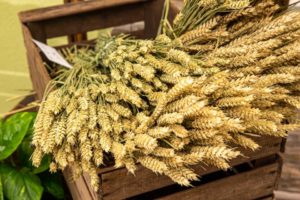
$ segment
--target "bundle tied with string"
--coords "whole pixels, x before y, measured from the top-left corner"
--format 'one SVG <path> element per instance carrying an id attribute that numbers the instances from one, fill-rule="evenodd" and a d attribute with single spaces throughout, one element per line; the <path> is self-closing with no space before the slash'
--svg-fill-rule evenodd
<path id="1" fill-rule="evenodd" d="M 32 142 L 35 148 L 32 159 L 34 165 L 39 166 L 44 155 L 49 154 L 53 156 L 50 171 L 62 170 L 71 165 L 76 179 L 85 170 L 91 177 L 91 185 L 96 190 L 100 189 L 96 169 L 113 160 L 116 168 L 125 167 L 133 174 L 137 168 L 138 163 L 156 173 L 166 175 L 178 184 L 188 186 L 191 181 L 198 180 L 198 175 L 193 172 L 192 166 L 200 164 L 212 165 L 224 170 L 230 168 L 229 161 L 242 154 L 237 150 L 236 145 L 256 151 L 260 146 L 255 142 L 254 137 L 267 136 L 285 137 L 288 131 L 298 128 L 297 110 L 300 106 L 299 85 L 300 81 L 299 52 L 300 14 L 295 11 L 284 12 L 279 1 L 272 0 L 256 1 L 239 1 L 229 0 L 219 1 L 187 0 L 182 10 L 171 25 L 166 19 L 167 14 L 164 14 L 160 34 L 153 40 L 134 39 L 126 35 L 100 35 L 94 48 L 76 48 L 66 49 L 62 52 L 66 58 L 74 67 L 70 70 L 55 67 L 55 77 L 50 83 L 40 108 L 35 125 L 34 136 Z"/>

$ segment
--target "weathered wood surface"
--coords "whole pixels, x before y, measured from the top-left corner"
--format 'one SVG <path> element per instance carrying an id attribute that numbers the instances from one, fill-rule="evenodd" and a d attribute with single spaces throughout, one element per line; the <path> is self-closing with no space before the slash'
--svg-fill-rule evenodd
<path id="1" fill-rule="evenodd" d="M 33 44 L 32 39 L 33 39 L 29 29 L 24 25 L 22 25 L 22 28 L 24 37 L 24 41 L 27 52 L 27 59 L 29 67 L 30 74 L 34 90 L 35 90 L 37 95 L 37 99 L 42 99 L 45 90 L 48 82 L 51 80 L 49 75 L 44 65 L 40 52 L 37 47 Z"/>
<path id="2" fill-rule="evenodd" d="M 78 2 L 49 7 L 31 10 L 29 11 L 22 12 L 18 15 L 23 23 L 40 21 L 52 19 L 66 16 L 76 14 L 84 13 L 96 10 L 109 8 L 124 5 L 133 4 L 135 3 L 147 1 L 148 0 L 103 0 L 99 1 L 100 0 L 96 1 Z"/>
<path id="3" fill-rule="evenodd" d="M 143 21 L 145 17 L 143 7 L 144 4 L 136 3 L 137 4 L 132 4 L 113 7 L 108 9 L 104 9 L 87 13 L 78 13 L 74 14 L 42 21 L 41 22 L 27 23 L 30 29 L 32 29 L 38 26 L 37 30 L 31 31 L 34 38 L 38 39 L 36 35 L 38 31 L 43 33 L 47 39 L 56 37 L 65 36 L 73 34 L 82 33 L 91 31 L 99 29 L 108 28 L 121 25 L 133 23 L 139 21 Z M 130 12 L 127 11 L 130 10 Z"/>
<path id="4" fill-rule="evenodd" d="M 100 1 L 96 1 L 69 3 L 68 4 L 29 11 L 21 12 L 20 15 L 27 54 L 27 58 L 34 89 L 37 93 L 38 99 L 42 99 L 43 94 L 50 79 L 50 77 L 44 65 L 47 61 L 40 52 L 40 51 L 31 40 L 34 39 L 47 43 L 47 39 L 60 36 L 69 36 L 69 42 L 77 42 L 86 39 L 84 33 L 95 30 L 104 28 L 120 26 L 142 21 L 146 27 L 142 30 L 133 31 L 132 34 L 143 38 L 148 37 L 153 37 L 156 35 L 163 2 L 162 0 L 102 0 Z M 151 16 L 155 16 L 155 23 Z"/>
<path id="5" fill-rule="evenodd" d="M 276 199 L 280 200 L 291 199 L 300 199 L 300 129 L 290 133 L 288 137 L 286 145 L 285 152 L 282 156 L 283 156 L 283 166 L 281 178 L 279 184 L 278 191 L 280 191 L 276 193 Z"/>
<path id="6" fill-rule="evenodd" d="M 68 168 L 63 171 L 63 173 L 64 177 L 69 189 L 72 196 L 73 200 L 93 200 L 93 195 L 88 188 L 89 182 L 86 182 L 86 181 L 83 176 L 82 176 L 75 180 L 73 180 L 72 169 Z M 96 199 L 95 197 L 94 199 Z"/>
<path id="7" fill-rule="evenodd" d="M 273 193 L 274 186 L 276 178 L 278 171 L 279 163 L 275 163 L 270 165 L 269 165 L 256 169 L 218 180 L 208 183 L 186 190 L 163 197 L 157 199 L 166 200 L 182 199 L 197 200 L 201 199 L 210 200 L 251 200 L 256 199 L 270 195 Z"/>
<path id="8" fill-rule="evenodd" d="M 98 193 L 105 199 L 123 199 L 134 196 L 138 195 L 168 186 L 175 184 L 168 177 L 162 176 L 157 175 L 151 171 L 143 167 L 139 166 L 134 177 L 132 174 L 130 174 L 125 168 L 118 169 L 112 168 L 114 167 L 109 167 L 99 170 L 99 175 L 102 181 L 101 191 Z M 234 160 L 230 163 L 233 167 L 246 162 L 257 159 L 276 154 L 280 151 L 281 139 L 275 138 L 266 137 L 259 139 L 262 147 L 259 152 L 246 151 L 242 151 L 245 156 Z M 194 168 L 197 174 L 201 176 L 212 173 L 218 171 L 218 169 L 214 167 L 208 167 L 198 166 Z M 73 183 L 68 186 L 75 188 L 82 184 L 89 184 L 89 177 L 85 175 L 80 180 L 79 178 L 79 183 Z M 92 200 L 99 198 L 92 190 L 91 188 L 85 185 L 84 187 L 89 191 L 90 195 L 86 200 Z M 257 161 L 258 166 L 264 163 Z"/>
<path id="9" fill-rule="evenodd" d="M 100 169 L 99 172 L 101 173 L 103 194 L 104 198 L 109 199 L 117 199 L 134 196 L 143 193 L 147 192 L 167 186 L 174 184 L 171 179 L 165 176 L 161 176 L 157 175 L 151 171 L 143 167 L 139 166 L 138 170 L 136 171 L 135 176 L 129 173 L 125 168 L 119 169 L 114 169 L 113 167 L 106 169 Z M 258 151 L 255 152 L 247 150 L 242 150 L 244 157 L 240 157 L 231 161 L 230 165 L 235 166 L 248 161 L 256 159 L 261 158 L 274 154 L 278 153 L 280 150 L 281 139 L 268 137 L 262 137 L 264 138 L 259 138 L 262 148 Z M 214 167 L 208 167 L 198 166 L 194 168 L 196 173 L 201 176 L 207 174 L 218 171 L 218 169 Z"/>
<path id="10" fill-rule="evenodd" d="M 278 191 L 274 191 L 275 195 L 275 199 L 278 200 L 299 200 L 300 198 L 300 193 L 297 193 L 285 191 L 280 191 L 276 190 Z"/>

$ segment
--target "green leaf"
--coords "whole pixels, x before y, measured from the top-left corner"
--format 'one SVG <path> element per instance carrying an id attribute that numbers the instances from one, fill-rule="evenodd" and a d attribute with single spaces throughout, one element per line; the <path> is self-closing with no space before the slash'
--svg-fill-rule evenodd
<path id="1" fill-rule="evenodd" d="M 0 145 L 1 143 L 2 144 L 3 130 L 3 124 L 4 124 L 2 119 L 0 117 Z M 0 146 L 0 153 L 1 151 L 1 145 Z"/>
<path id="2" fill-rule="evenodd" d="M 30 112 L 30 113 L 32 117 L 32 119 L 27 132 L 26 135 L 26 136 L 30 136 L 30 138 L 32 138 L 34 129 L 33 127 L 37 114 L 37 112 Z"/>
<path id="3" fill-rule="evenodd" d="M 30 158 L 33 152 L 33 149 L 31 145 L 31 139 L 30 135 L 29 135 L 25 137 L 20 145 L 19 144 L 18 150 L 17 150 L 20 163 L 23 167 L 25 167 L 29 169 L 35 174 L 37 174 L 46 171 L 49 167 L 49 165 L 51 161 L 51 157 L 47 155 L 48 156 L 44 156 L 40 165 L 37 169 L 33 166 L 31 161 Z"/>
<path id="4" fill-rule="evenodd" d="M 17 171 L 16 169 L 10 166 L 1 164 L 3 165 L 0 165 L 0 170 L 1 178 L 3 186 L 3 192 L 5 197 L 9 200 L 14 200 L 18 199 L 27 200 L 40 200 L 42 196 L 43 190 L 39 177 L 33 174 L 24 172 Z"/>
<path id="5" fill-rule="evenodd" d="M 0 200 L 4 200 L 3 190 L 1 178 L 1 173 L 0 175 Z"/>
<path id="6" fill-rule="evenodd" d="M 44 185 L 45 192 L 47 192 L 51 194 L 51 195 L 57 199 L 64 199 L 65 197 L 63 182 L 61 174 L 55 173 L 57 174 L 50 174 L 49 172 L 45 172 L 40 175 L 42 182 L 43 187 Z"/>
<path id="7" fill-rule="evenodd" d="M 35 114 L 26 112 L 22 113 L 18 113 L 9 118 L 1 125 L 0 146 L 0 160 L 6 159 L 8 157 L 15 151 L 22 141 L 24 137 L 27 133 L 31 124 Z"/>

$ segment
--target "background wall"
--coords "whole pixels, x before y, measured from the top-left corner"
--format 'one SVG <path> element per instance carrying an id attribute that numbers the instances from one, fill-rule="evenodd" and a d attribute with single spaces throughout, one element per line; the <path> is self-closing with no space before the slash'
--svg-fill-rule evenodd
<path id="1" fill-rule="evenodd" d="M 59 4 L 63 2 L 63 0 L 0 0 L 0 115 L 6 112 L 12 108 L 18 101 L 13 101 L 7 102 L 8 98 L 28 93 L 31 89 L 31 83 L 29 77 L 27 63 L 25 55 L 25 49 L 24 49 L 22 33 L 20 27 L 18 18 L 17 13 L 23 10 L 31 9 L 41 7 Z"/>

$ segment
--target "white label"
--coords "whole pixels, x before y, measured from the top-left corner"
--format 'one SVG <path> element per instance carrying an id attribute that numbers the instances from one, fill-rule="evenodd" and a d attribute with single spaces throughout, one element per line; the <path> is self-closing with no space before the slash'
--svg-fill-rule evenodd
<path id="1" fill-rule="evenodd" d="M 299 0 L 290 0 L 289 3 L 291 6 L 292 4 L 295 5 L 296 7 L 300 7 L 300 3 Z"/>
<path id="2" fill-rule="evenodd" d="M 58 64 L 71 69 L 72 67 L 58 52 L 56 49 L 38 41 L 33 39 L 33 41 L 40 49 L 50 61 L 51 61 Z"/>

